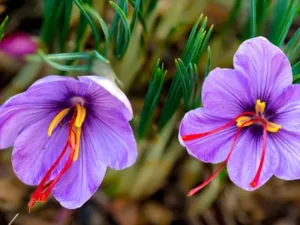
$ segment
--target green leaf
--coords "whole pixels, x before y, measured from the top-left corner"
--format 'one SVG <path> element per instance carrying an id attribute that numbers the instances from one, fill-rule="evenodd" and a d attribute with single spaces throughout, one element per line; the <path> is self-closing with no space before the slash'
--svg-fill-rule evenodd
<path id="1" fill-rule="evenodd" d="M 92 15 L 97 19 L 100 25 L 103 32 L 105 38 L 105 42 L 104 55 L 107 56 L 109 48 L 110 41 L 110 37 L 108 28 L 105 22 L 102 18 L 97 11 L 96 11 L 91 7 L 88 5 L 84 5 L 84 8 Z"/>
<path id="2" fill-rule="evenodd" d="M 115 25 L 115 19 L 112 26 L 111 37 L 113 34 L 114 40 L 114 53 L 117 58 L 121 59 L 124 55 L 129 44 L 131 33 L 129 24 L 126 15 L 128 10 L 126 4 L 123 4 L 123 10 L 115 3 L 111 1 L 110 0 L 110 4 L 114 7 L 118 16 L 114 18 L 120 18 L 121 23 L 119 25 L 119 21 L 118 19 Z M 128 1 L 124 1 L 122 2 L 126 2 Z M 115 29 L 120 28 L 117 30 Z"/>
<path id="3" fill-rule="evenodd" d="M 292 69 L 293 75 L 299 74 L 300 72 L 300 61 L 298 62 L 294 65 L 293 65 Z"/>
<path id="4" fill-rule="evenodd" d="M 277 0 L 277 4 L 275 6 L 275 10 L 271 13 L 274 15 L 272 20 L 271 23 L 270 31 L 268 37 L 268 38 L 271 42 L 275 44 L 276 40 L 278 37 L 279 29 L 282 27 L 286 11 L 287 6 L 288 4 L 288 0 Z"/>
<path id="5" fill-rule="evenodd" d="M 40 50 L 38 50 L 38 54 L 41 58 L 41 59 L 47 63 L 52 67 L 58 70 L 62 71 L 73 72 L 77 71 L 81 72 L 85 72 L 90 71 L 91 67 L 90 65 L 71 66 L 67 65 L 63 65 L 55 62 L 50 59 Z"/>
<path id="6" fill-rule="evenodd" d="M 276 43 L 278 47 L 281 47 L 283 44 L 292 23 L 298 13 L 299 13 L 300 7 L 298 4 L 298 0 L 291 0 L 287 11 L 286 17 L 285 17 L 283 25 L 278 35 L 278 39 Z"/>
<path id="7" fill-rule="evenodd" d="M 198 64 L 202 55 L 204 51 L 207 47 L 208 41 L 212 31 L 213 27 L 212 25 L 207 33 L 204 29 L 206 27 L 207 19 L 206 17 L 199 28 L 198 28 L 202 18 L 202 14 L 194 25 L 190 34 L 182 55 L 181 60 L 187 69 L 191 64 Z M 183 96 L 183 89 L 179 74 L 176 74 L 180 71 L 176 70 L 176 72 L 167 96 L 166 101 L 159 120 L 159 129 L 161 130 L 168 121 L 176 111 L 180 103 L 180 101 Z M 185 105 L 185 109 L 187 109 L 187 105 Z"/>
<path id="8" fill-rule="evenodd" d="M 0 27 L 0 40 L 3 38 L 4 34 L 4 30 L 6 25 L 8 21 L 8 17 L 9 18 L 7 15 L 1 24 Z"/>
<path id="9" fill-rule="evenodd" d="M 143 7 L 142 6 L 143 0 L 138 0 L 140 1 L 140 5 L 137 15 L 138 13 L 138 17 L 140 21 L 140 22 L 142 25 L 145 33 L 147 33 L 147 29 L 144 15 L 142 11 Z M 131 0 L 129 1 L 133 7 L 136 8 L 136 6 L 134 0 Z M 133 18 L 132 21 L 130 25 L 131 29 L 131 33 L 133 30 L 134 25 L 132 25 L 133 23 Z M 135 13 L 135 9 L 134 8 L 134 13 Z"/>
<path id="10" fill-rule="evenodd" d="M 95 39 L 95 49 L 98 50 L 100 45 L 100 37 L 97 29 L 93 20 L 87 12 L 85 8 L 83 6 L 79 0 L 74 0 L 75 4 L 76 4 L 80 11 L 87 21 L 91 28 L 93 35 Z"/>
<path id="11" fill-rule="evenodd" d="M 131 20 L 130 28 L 131 32 L 132 32 L 135 26 L 138 16 L 140 9 L 140 0 L 135 0 L 134 5 L 134 9 L 132 17 L 132 22 Z"/>
<path id="12" fill-rule="evenodd" d="M 51 54 L 43 55 L 48 58 L 46 59 L 59 61 L 72 60 L 89 60 L 91 59 L 91 55 L 87 53 L 83 52 L 74 52 L 72 53 L 65 53 Z M 29 60 L 30 61 L 40 61 L 40 55 L 30 55 L 25 58 Z M 43 54 L 43 53 L 44 52 L 40 53 Z"/>
<path id="13" fill-rule="evenodd" d="M 256 0 L 251 0 L 250 3 L 250 38 L 255 37 L 256 35 L 256 23 L 257 25 L 256 18 Z"/>
<path id="14" fill-rule="evenodd" d="M 185 111 L 189 111 L 190 109 L 192 93 L 193 93 L 193 74 L 189 72 L 185 65 L 184 64 L 181 59 L 176 59 L 175 62 L 176 68 L 178 72 L 177 71 L 176 76 L 178 76 L 181 83 L 181 86 L 183 91 L 183 95 L 184 101 Z"/>
<path id="15" fill-rule="evenodd" d="M 67 42 L 69 31 L 71 16 L 72 11 L 72 7 L 73 1 L 71 0 L 64 0 L 63 3 L 63 12 L 61 15 L 61 22 L 57 24 L 60 28 L 60 32 L 58 32 L 59 36 L 59 41 L 60 51 L 63 52 L 65 48 L 65 46 Z"/>
<path id="16" fill-rule="evenodd" d="M 206 68 L 204 76 L 205 79 L 207 77 L 210 71 L 211 61 L 211 53 L 210 46 L 208 46 L 207 50 L 208 54 Z"/>
<path id="17" fill-rule="evenodd" d="M 102 56 L 98 51 L 94 50 L 93 51 L 95 56 L 101 61 L 105 63 L 109 63 L 109 60 Z"/>
<path id="18" fill-rule="evenodd" d="M 146 15 L 147 16 L 156 8 L 158 1 L 159 0 L 144 0 L 147 2 L 143 5 L 145 5 L 146 11 L 145 9 Z"/>
<path id="19" fill-rule="evenodd" d="M 297 29 L 297 30 L 290 40 L 287 44 L 285 48 L 284 49 L 285 54 L 287 55 L 292 51 L 293 51 L 294 46 L 298 44 L 299 41 L 300 43 L 300 28 Z"/>
<path id="20" fill-rule="evenodd" d="M 41 37 L 42 44 L 47 48 L 50 46 L 55 37 L 58 28 L 57 24 L 59 23 L 59 18 L 61 18 L 64 11 L 63 12 L 64 6 L 64 1 L 58 0 L 44 0 L 44 12 L 42 28 L 40 37 Z"/>
<path id="21" fill-rule="evenodd" d="M 143 138 L 147 133 L 149 129 L 150 122 L 153 116 L 154 110 L 158 102 L 159 98 L 162 88 L 167 71 L 166 72 L 163 65 L 160 66 L 160 60 L 158 60 L 156 64 L 152 74 L 152 78 L 149 85 L 148 91 L 146 95 L 143 107 L 141 112 L 139 124 L 138 129 L 138 136 L 139 138 Z"/>

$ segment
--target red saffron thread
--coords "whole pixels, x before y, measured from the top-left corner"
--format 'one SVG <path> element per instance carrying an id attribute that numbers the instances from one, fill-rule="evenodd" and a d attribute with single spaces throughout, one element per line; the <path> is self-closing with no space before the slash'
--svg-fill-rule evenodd
<path id="1" fill-rule="evenodd" d="M 61 177 L 70 167 L 72 163 L 75 152 L 76 146 L 72 146 L 72 144 L 70 140 L 71 134 L 71 133 L 74 135 L 75 139 L 75 143 L 77 143 L 76 140 L 76 135 L 72 128 L 74 124 L 76 116 L 76 112 L 72 118 L 70 124 L 68 139 L 62 151 L 59 156 L 44 176 L 36 189 L 33 194 L 28 204 L 28 210 L 30 214 L 31 209 L 34 205 L 36 201 L 40 201 L 40 202 L 44 203 L 50 194 L 53 188 L 58 181 Z M 69 146 L 71 150 L 68 159 L 63 168 L 57 176 L 52 180 L 47 183 L 46 183 L 54 169 L 56 168 L 58 164 L 62 159 L 68 149 Z"/>
<path id="2" fill-rule="evenodd" d="M 234 137 L 234 139 L 229 152 L 225 160 L 219 168 L 211 175 L 201 184 L 195 188 L 194 188 L 188 193 L 188 197 L 193 195 L 199 191 L 212 181 L 225 167 L 232 154 L 233 150 L 235 146 L 240 133 L 245 125 L 256 122 L 262 122 L 264 126 L 264 139 L 263 146 L 262 155 L 260 163 L 258 170 L 254 179 L 250 184 L 253 188 L 252 183 L 256 186 L 259 180 L 264 161 L 266 146 L 266 136 L 267 132 L 266 128 L 266 124 L 265 120 L 255 115 L 256 119 L 244 122 L 238 129 Z M 221 127 L 227 128 L 228 126 L 232 125 L 232 121 L 230 121 L 230 122 L 223 126 Z M 235 122 L 239 117 L 244 116 L 243 112 L 233 121 Z M 204 134 L 209 133 L 211 132 L 207 132 L 205 133 L 201 133 Z M 202 134 L 197 134 L 200 135 Z"/>

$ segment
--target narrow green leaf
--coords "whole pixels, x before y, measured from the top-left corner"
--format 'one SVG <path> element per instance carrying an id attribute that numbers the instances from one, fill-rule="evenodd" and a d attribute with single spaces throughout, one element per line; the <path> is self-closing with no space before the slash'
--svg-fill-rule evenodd
<path id="1" fill-rule="evenodd" d="M 109 48 L 110 40 L 109 31 L 107 26 L 105 22 L 102 18 L 97 11 L 96 11 L 91 7 L 88 5 L 84 5 L 84 8 L 92 15 L 97 19 L 100 25 L 103 32 L 105 38 L 105 42 L 104 55 L 107 56 Z"/>
<path id="2" fill-rule="evenodd" d="M 148 2 L 144 4 L 146 9 L 145 8 L 146 16 L 147 16 L 156 8 L 158 1 L 159 0 L 144 0 Z"/>
<path id="3" fill-rule="evenodd" d="M 140 0 L 135 0 L 134 5 L 134 9 L 132 17 L 132 22 L 131 20 L 130 28 L 131 32 L 132 32 L 135 26 L 138 16 L 140 8 Z"/>
<path id="4" fill-rule="evenodd" d="M 57 24 L 59 23 L 59 19 L 62 17 L 64 8 L 64 1 L 58 0 L 44 0 L 44 12 L 46 12 L 44 15 L 43 19 L 43 23 L 41 33 L 41 38 L 42 42 L 47 48 L 51 45 L 53 40 L 54 40 L 58 28 Z"/>
<path id="5" fill-rule="evenodd" d="M 192 91 L 192 83 L 191 83 L 193 79 L 191 74 L 188 71 L 181 59 L 176 59 L 175 62 L 176 68 L 178 72 L 174 75 L 177 76 L 179 76 L 179 78 L 183 92 L 183 96 L 184 100 L 185 111 L 188 111 L 190 108 L 191 99 Z"/>
<path id="6" fill-rule="evenodd" d="M 300 84 L 300 73 L 295 75 L 294 75 L 293 79 L 293 83 L 296 84 Z"/>
<path id="7" fill-rule="evenodd" d="M 67 0 L 63 1 L 63 12 L 61 15 L 61 23 L 57 23 L 60 28 L 60 32 L 58 32 L 59 36 L 59 41 L 60 51 L 63 52 L 64 52 L 65 46 L 68 38 L 70 23 L 72 11 L 72 7 L 73 1 L 71 0 Z"/>
<path id="8" fill-rule="evenodd" d="M 250 3 L 250 37 L 255 37 L 256 35 L 256 23 L 257 25 L 256 20 L 256 0 L 251 0 Z"/>
<path id="9" fill-rule="evenodd" d="M 52 67 L 58 70 L 62 71 L 73 72 L 77 71 L 84 72 L 90 71 L 90 69 L 91 67 L 87 65 L 74 66 L 62 65 L 58 63 L 54 62 L 48 58 L 47 57 L 40 49 L 38 52 L 38 54 L 41 58 L 41 59 L 47 63 Z"/>
<path id="10" fill-rule="evenodd" d="M 85 9 L 79 0 L 74 0 L 75 3 L 79 9 L 82 14 L 86 19 L 91 28 L 93 35 L 95 39 L 95 49 L 98 50 L 100 45 L 100 39 L 98 31 L 95 25 L 93 20 L 90 16 L 86 11 Z"/>
<path id="11" fill-rule="evenodd" d="M 275 6 L 275 9 L 272 14 L 273 14 L 273 17 L 271 23 L 270 31 L 268 37 L 269 40 L 273 43 L 275 43 L 278 36 L 279 31 L 281 28 L 284 21 L 284 18 L 283 18 L 286 14 L 287 4 L 288 6 L 288 1 L 286 0 L 277 0 L 277 2 Z"/>
<path id="12" fill-rule="evenodd" d="M 296 58 L 298 58 L 300 54 L 300 52 L 296 50 L 298 50 L 300 46 L 300 41 L 298 41 L 298 42 L 294 47 L 290 53 L 289 52 L 288 57 L 291 61 L 293 57 L 296 52 L 297 52 Z"/>
<path id="13" fill-rule="evenodd" d="M 4 30 L 6 25 L 8 21 L 8 17 L 9 18 L 7 15 L 1 24 L 0 27 L 0 40 L 3 38 L 4 34 Z"/>
<path id="14" fill-rule="evenodd" d="M 294 65 L 293 65 L 292 69 L 293 75 L 299 74 L 300 72 L 300 61 L 298 62 Z"/>
<path id="15" fill-rule="evenodd" d="M 62 61 L 69 60 L 90 60 L 91 56 L 90 54 L 83 52 L 75 52 L 73 53 L 65 53 L 53 54 L 49 54 L 45 55 L 46 58 L 50 60 Z M 30 55 L 26 57 L 27 60 L 32 61 L 40 61 L 40 56 L 38 55 Z"/>
<path id="16" fill-rule="evenodd" d="M 205 79 L 207 77 L 210 71 L 211 61 L 211 53 L 210 46 L 208 46 L 207 51 L 208 55 L 207 60 L 206 68 L 204 76 Z"/>
<path id="17" fill-rule="evenodd" d="M 145 33 L 147 33 L 147 28 L 145 20 L 145 17 L 142 11 L 143 7 L 142 6 L 143 0 L 139 0 L 140 2 L 140 6 L 138 12 L 138 18 L 143 27 Z M 134 8 L 136 8 L 134 0 L 131 0 L 129 1 Z M 132 26 L 132 24 L 133 20 L 131 23 L 131 31 L 133 31 Z"/>
<path id="18" fill-rule="evenodd" d="M 280 32 L 278 37 L 279 37 L 276 43 L 278 47 L 281 47 L 283 44 L 292 23 L 298 13 L 299 13 L 300 7 L 298 4 L 297 0 L 296 1 L 292 0 L 291 1 L 288 10 L 287 14 L 282 27 L 281 32 Z"/>
<path id="19" fill-rule="evenodd" d="M 196 63 L 198 64 L 200 60 L 200 59 L 204 52 L 207 47 L 209 39 L 211 35 L 212 31 L 214 27 L 214 25 L 212 25 L 208 31 L 202 44 L 198 55 L 197 56 L 195 60 L 195 64 Z"/>
<path id="20" fill-rule="evenodd" d="M 295 47 L 293 46 L 298 44 L 295 44 L 295 43 L 300 41 L 300 28 L 297 29 L 297 30 L 290 40 L 287 44 L 284 50 L 284 51 L 286 55 L 290 53 L 293 49 L 291 48 Z"/>
<path id="21" fill-rule="evenodd" d="M 203 53 L 207 46 L 209 38 L 213 28 L 213 25 L 207 33 L 203 28 L 206 26 L 207 20 L 204 20 L 201 25 L 199 31 L 198 28 L 199 24 L 202 17 L 201 15 L 193 27 L 181 58 L 184 65 L 187 69 L 190 65 L 190 63 L 197 65 Z M 159 121 L 159 129 L 161 130 L 176 111 L 180 103 L 181 98 L 183 97 L 184 93 L 181 80 L 177 69 L 175 75 L 170 87 L 166 100 L 166 102 L 163 108 Z M 187 107 L 185 104 L 185 110 Z"/>
<path id="22" fill-rule="evenodd" d="M 153 71 L 152 76 L 147 93 L 145 99 L 143 107 L 140 115 L 140 119 L 138 129 L 138 136 L 139 138 L 143 138 L 147 133 L 149 129 L 150 122 L 153 116 L 154 110 L 158 102 L 159 98 L 165 78 L 166 72 L 163 65 L 160 66 L 160 60 L 158 60 Z"/>
<path id="23" fill-rule="evenodd" d="M 191 46 L 194 41 L 195 35 L 196 35 L 199 24 L 203 16 L 203 15 L 202 13 L 194 25 L 191 31 L 188 39 L 181 57 L 183 60 L 184 62 L 191 48 Z"/>
<path id="24" fill-rule="evenodd" d="M 109 60 L 102 56 L 98 51 L 94 50 L 93 51 L 95 56 L 100 60 L 105 63 L 109 63 Z"/>
<path id="25" fill-rule="evenodd" d="M 120 29 L 115 40 L 115 49 L 114 53 L 118 59 L 122 58 L 129 44 L 131 33 L 129 24 L 125 14 L 122 10 L 118 5 L 111 1 L 110 2 L 110 3 L 114 8 L 119 15 L 122 23 L 120 25 L 122 24 L 124 26 L 120 26 Z"/>

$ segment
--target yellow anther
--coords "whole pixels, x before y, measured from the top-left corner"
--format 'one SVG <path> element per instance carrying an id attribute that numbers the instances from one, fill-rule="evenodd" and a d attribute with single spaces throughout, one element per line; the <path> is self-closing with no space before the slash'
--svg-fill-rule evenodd
<path id="1" fill-rule="evenodd" d="M 80 141 L 82 128 L 76 128 L 76 132 L 75 130 L 76 136 L 76 146 L 74 155 L 73 160 L 74 161 L 76 161 L 77 160 L 79 155 Z"/>
<path id="2" fill-rule="evenodd" d="M 269 122 L 267 122 L 267 131 L 275 133 L 279 131 L 280 128 L 281 130 L 281 125 L 275 123 Z"/>
<path id="3" fill-rule="evenodd" d="M 236 120 L 237 124 L 235 124 L 239 127 L 241 127 L 243 125 L 243 127 L 245 127 L 249 126 L 253 124 L 253 122 L 250 122 L 246 124 L 243 123 L 245 123 L 251 120 L 251 118 L 247 116 L 242 116 L 240 117 Z"/>
<path id="4" fill-rule="evenodd" d="M 62 120 L 67 114 L 69 112 L 70 108 L 65 108 L 67 109 L 64 109 L 57 114 L 54 118 L 50 124 L 49 128 L 48 129 L 48 136 L 51 136 L 53 132 L 53 131 L 56 127 Z"/>
<path id="5" fill-rule="evenodd" d="M 77 114 L 75 122 L 75 126 L 79 128 L 81 127 L 85 119 L 86 115 L 86 109 L 82 106 L 79 104 L 77 104 L 76 107 Z"/>
<path id="6" fill-rule="evenodd" d="M 264 113 L 266 105 L 266 104 L 265 102 L 261 102 L 261 100 L 259 99 L 257 100 L 256 101 L 255 110 L 257 114 L 261 114 L 260 115 Z"/>
<path id="7" fill-rule="evenodd" d="M 76 142 L 75 144 L 76 136 L 75 138 L 76 133 L 72 132 L 71 131 L 70 135 L 69 139 L 70 138 L 69 140 L 71 145 L 71 148 L 75 149 L 74 148 L 76 149 Z"/>

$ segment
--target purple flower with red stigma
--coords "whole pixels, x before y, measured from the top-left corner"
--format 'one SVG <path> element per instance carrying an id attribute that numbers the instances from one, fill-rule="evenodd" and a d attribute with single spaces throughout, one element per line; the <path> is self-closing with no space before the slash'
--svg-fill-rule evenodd
<path id="1" fill-rule="evenodd" d="M 262 37 L 248 40 L 241 44 L 234 57 L 234 69 L 222 69 L 218 68 L 212 71 L 203 83 L 202 99 L 203 107 L 187 112 L 180 125 L 179 138 L 180 142 L 186 147 L 189 154 L 203 162 L 216 163 L 223 163 L 220 168 L 198 187 L 190 191 L 190 196 L 208 184 L 227 164 L 229 178 L 238 186 L 249 191 L 257 189 L 270 179 L 273 175 L 284 180 L 300 179 L 300 85 L 292 85 L 292 70 L 288 59 L 281 50 Z"/>
<path id="2" fill-rule="evenodd" d="M 119 170 L 130 166 L 135 162 L 137 155 L 136 143 L 129 121 L 133 115 L 130 103 L 126 97 L 116 85 L 106 78 L 94 76 L 80 76 L 78 80 L 69 77 L 49 76 L 34 83 L 28 90 L 9 99 L 0 109 L 0 148 L 6 148 L 13 145 L 12 162 L 15 173 L 23 182 L 29 185 L 38 185 L 28 205 L 30 210 L 36 201 L 45 202 L 50 193 L 65 207 L 71 209 L 77 208 L 84 204 L 98 188 L 104 177 L 107 166 Z"/>

